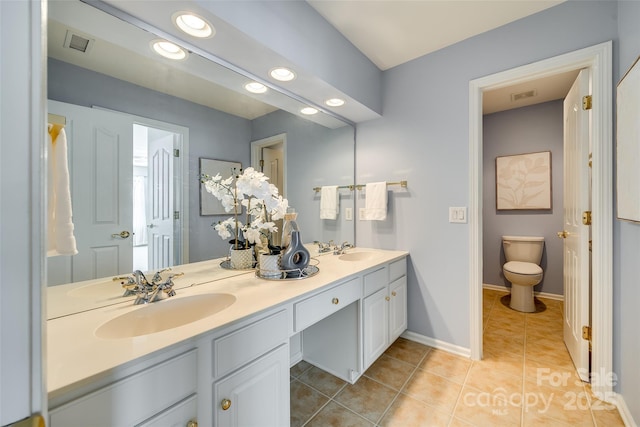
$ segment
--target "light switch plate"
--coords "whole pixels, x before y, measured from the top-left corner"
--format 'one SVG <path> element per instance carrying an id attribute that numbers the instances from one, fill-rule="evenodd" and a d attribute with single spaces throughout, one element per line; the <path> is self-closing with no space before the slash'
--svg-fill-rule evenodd
<path id="1" fill-rule="evenodd" d="M 359 217 L 358 217 L 360 221 L 366 220 L 366 217 L 365 212 L 366 212 L 365 208 L 359 208 L 358 215 L 359 213 Z"/>
<path id="2" fill-rule="evenodd" d="M 465 207 L 449 207 L 449 222 L 452 223 L 467 223 L 467 208 Z"/>
<path id="3" fill-rule="evenodd" d="M 353 213 L 352 208 L 348 207 L 346 208 L 345 209 L 345 219 L 348 221 L 352 221 L 353 219 Z"/>

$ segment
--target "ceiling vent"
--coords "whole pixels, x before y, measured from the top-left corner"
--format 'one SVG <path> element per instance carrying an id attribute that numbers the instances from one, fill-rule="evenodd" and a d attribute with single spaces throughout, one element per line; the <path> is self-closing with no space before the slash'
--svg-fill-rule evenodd
<path id="1" fill-rule="evenodd" d="M 511 100 L 512 102 L 516 102 L 527 98 L 535 97 L 537 94 L 536 90 L 532 90 L 528 91 L 511 94 Z"/>
<path id="2" fill-rule="evenodd" d="M 74 32 L 70 30 L 67 30 L 64 43 L 64 47 L 68 48 L 84 53 L 89 53 L 93 45 L 95 40 L 88 37 L 84 35 L 79 34 L 78 32 Z"/>

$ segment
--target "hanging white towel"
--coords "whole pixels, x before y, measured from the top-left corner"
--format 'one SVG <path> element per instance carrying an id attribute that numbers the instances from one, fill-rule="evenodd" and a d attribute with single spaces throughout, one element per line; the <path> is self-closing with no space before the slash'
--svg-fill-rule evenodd
<path id="1" fill-rule="evenodd" d="M 55 140 L 50 133 L 47 147 L 48 151 L 48 239 L 47 256 L 70 255 L 77 254 L 76 242 L 74 234 L 74 226 L 72 220 L 72 206 L 71 202 L 69 173 L 67 159 L 67 143 L 65 130 L 61 128 Z M 48 130 L 52 130 L 51 124 Z"/>
<path id="2" fill-rule="evenodd" d="M 376 183 L 367 183 L 365 189 L 365 218 L 368 220 L 376 220 L 381 221 L 386 219 L 387 213 L 387 187 L 386 182 L 378 182 Z"/>
<path id="3" fill-rule="evenodd" d="M 321 189 L 320 212 L 320 218 L 323 219 L 336 220 L 339 210 L 339 201 L 338 186 L 323 186 Z"/>

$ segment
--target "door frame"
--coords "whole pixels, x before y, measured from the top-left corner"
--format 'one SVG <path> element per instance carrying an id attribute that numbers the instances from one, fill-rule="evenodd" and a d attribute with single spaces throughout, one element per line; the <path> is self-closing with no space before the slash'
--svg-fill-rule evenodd
<path id="1" fill-rule="evenodd" d="M 469 228 L 470 350 L 472 360 L 482 359 L 482 313 L 483 253 L 482 210 L 483 206 L 482 177 L 483 170 L 482 107 L 483 91 L 499 88 L 576 69 L 589 68 L 591 72 L 591 91 L 593 98 L 592 120 L 590 126 L 592 138 L 592 186 L 591 190 L 593 219 L 592 230 L 593 247 L 592 258 L 593 262 L 591 302 L 592 322 L 592 355 L 591 362 L 592 390 L 600 398 L 610 402 L 614 396 L 610 376 L 613 372 L 612 361 L 612 282 L 613 254 L 612 229 L 613 223 L 612 156 L 612 41 L 603 43 L 494 74 L 470 81 L 469 90 L 469 183 L 470 191 Z"/>
<path id="2" fill-rule="evenodd" d="M 260 167 L 259 161 L 261 158 L 261 152 L 262 148 L 269 147 L 276 145 L 282 144 L 284 162 L 283 169 L 283 192 L 282 196 L 286 199 L 287 191 L 287 181 L 288 183 L 287 174 L 287 133 L 281 133 L 279 134 L 257 140 L 251 142 L 251 164 L 253 168 L 259 171 Z"/>

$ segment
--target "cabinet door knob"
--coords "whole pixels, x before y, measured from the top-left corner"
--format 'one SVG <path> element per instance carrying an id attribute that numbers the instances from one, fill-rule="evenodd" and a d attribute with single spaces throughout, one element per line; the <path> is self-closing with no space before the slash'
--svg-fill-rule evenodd
<path id="1" fill-rule="evenodd" d="M 393 297 L 397 296 L 396 292 L 394 291 L 392 291 L 392 295 Z"/>
<path id="2" fill-rule="evenodd" d="M 227 410 L 229 409 L 231 405 L 231 401 L 228 399 L 223 399 L 221 403 L 221 405 L 222 409 L 226 411 Z"/>
<path id="3" fill-rule="evenodd" d="M 390 301 L 390 297 L 388 296 L 386 296 L 385 299 L 386 301 Z"/>
<path id="4" fill-rule="evenodd" d="M 198 427 L 198 424 L 196 420 L 190 420 L 186 425 L 186 427 Z"/>
<path id="5" fill-rule="evenodd" d="M 334 297 L 332 300 L 332 303 L 336 305 L 339 304 L 339 299 Z"/>

